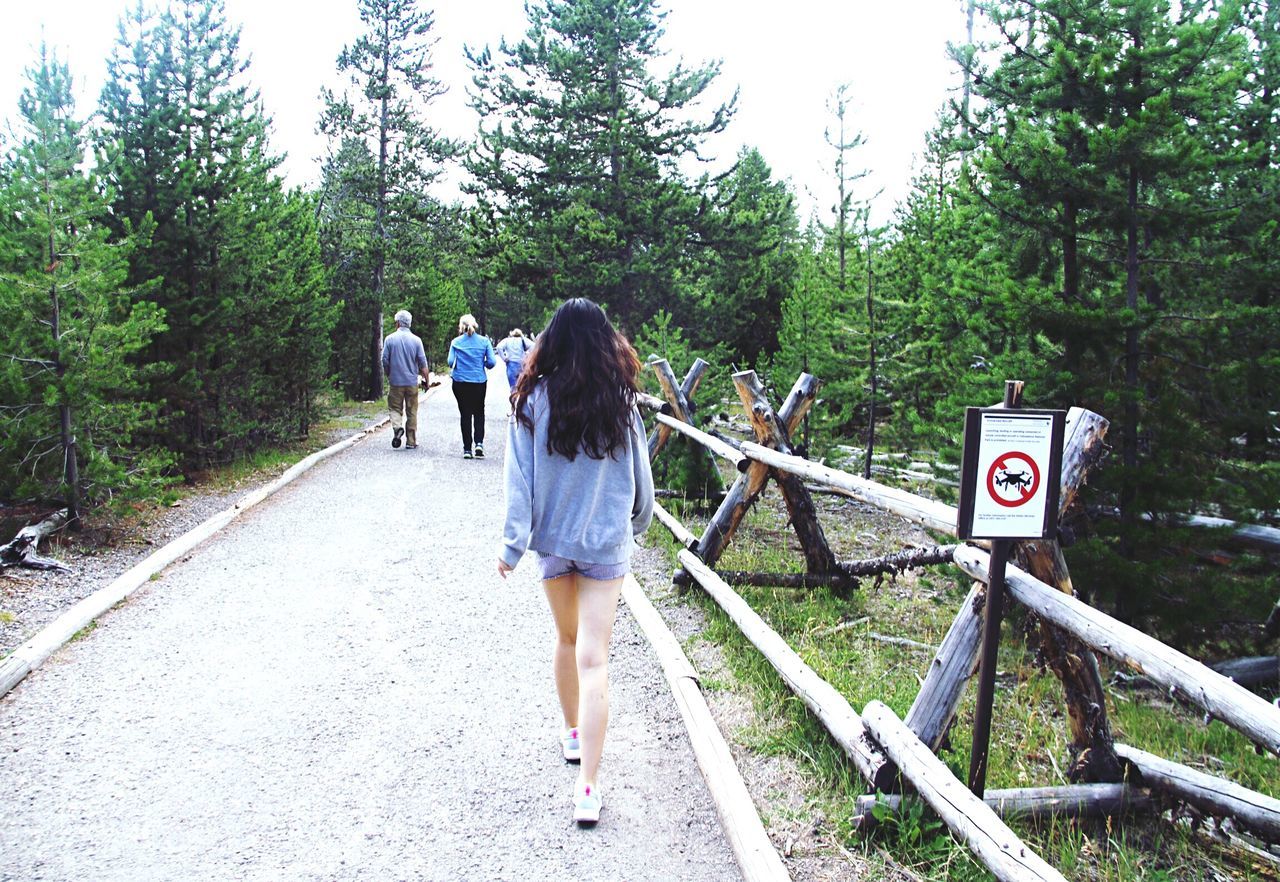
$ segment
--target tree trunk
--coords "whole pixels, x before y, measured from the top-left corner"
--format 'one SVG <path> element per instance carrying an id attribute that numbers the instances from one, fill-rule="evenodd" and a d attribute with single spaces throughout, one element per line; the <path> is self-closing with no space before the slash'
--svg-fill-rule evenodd
<path id="1" fill-rule="evenodd" d="M 390 46 L 389 23 L 384 20 L 383 29 L 379 141 L 375 227 L 375 253 L 373 302 L 370 330 L 368 400 L 380 400 L 383 391 L 381 361 L 383 334 L 383 313 L 385 305 L 385 268 L 387 260 L 388 238 L 386 219 L 388 186 L 387 171 L 390 131 L 389 108 L 389 80 Z"/>
<path id="2" fill-rule="evenodd" d="M 869 374 L 870 396 L 867 416 L 868 422 L 863 477 L 869 481 L 871 477 L 871 463 L 875 441 L 875 419 L 877 396 L 877 370 L 875 336 L 875 319 L 873 293 L 872 258 L 872 249 L 868 226 L 870 220 L 864 216 L 864 230 L 867 252 L 867 273 L 866 306 L 868 322 Z"/>
<path id="3" fill-rule="evenodd" d="M 64 381 L 66 370 L 64 355 L 61 347 L 60 304 L 56 274 L 59 260 L 55 234 L 56 224 L 49 181 L 46 176 L 44 183 L 46 202 L 46 220 L 48 224 L 48 271 L 51 275 L 49 292 L 51 309 L 51 330 L 58 388 L 58 395 L 61 400 L 58 407 L 61 443 L 64 459 L 63 468 L 64 496 L 72 525 L 78 524 L 80 515 L 80 484 L 77 445 L 73 430 L 71 409 Z"/>

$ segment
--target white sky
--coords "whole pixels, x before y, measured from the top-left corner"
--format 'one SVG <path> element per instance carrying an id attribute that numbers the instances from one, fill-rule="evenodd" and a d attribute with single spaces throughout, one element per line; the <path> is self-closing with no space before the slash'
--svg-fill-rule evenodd
<path id="1" fill-rule="evenodd" d="M 690 66 L 721 58 L 723 71 L 715 89 L 719 100 L 740 88 L 739 111 L 732 125 L 705 151 L 727 165 L 742 145 L 758 147 L 778 178 L 790 178 L 804 218 L 816 207 L 824 214 L 835 200 L 830 175 L 832 153 L 822 136 L 832 119 L 826 107 L 837 84 L 850 84 L 851 124 L 867 138 L 851 159 L 852 168 L 869 168 L 872 174 L 859 185 L 867 196 L 882 190 L 873 216 L 887 221 L 894 203 L 907 193 L 914 161 L 939 109 L 960 80 L 946 53 L 946 42 L 964 40 L 964 0 L 913 0 L 909 3 L 851 0 L 665 0 L 667 34 L 662 44 L 672 59 L 682 58 Z M 361 32 L 355 0 L 224 0 L 229 20 L 242 26 L 242 50 L 253 58 L 249 74 L 274 122 L 273 150 L 289 154 L 282 169 L 290 184 L 315 184 L 324 141 L 314 133 L 321 85 L 342 87 L 335 71 L 336 56 Z M 81 116 L 95 108 L 121 11 L 136 0 L 0 0 L 0 118 L 14 119 L 25 68 L 34 63 L 42 34 L 72 67 Z M 434 104 L 436 126 L 447 135 L 465 140 L 474 134 L 477 122 L 465 99 L 470 76 L 461 49 L 516 41 L 526 29 L 521 0 L 421 0 L 435 12 L 435 73 L 451 90 Z M 459 175 L 452 175 L 436 195 L 452 202 Z"/>

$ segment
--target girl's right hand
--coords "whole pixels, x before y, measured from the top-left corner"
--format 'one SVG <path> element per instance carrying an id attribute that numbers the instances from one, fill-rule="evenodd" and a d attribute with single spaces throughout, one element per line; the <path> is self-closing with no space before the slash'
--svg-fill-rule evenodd
<path id="1" fill-rule="evenodd" d="M 505 580 L 507 576 L 514 568 L 507 564 L 500 558 L 498 561 L 498 575 Z"/>

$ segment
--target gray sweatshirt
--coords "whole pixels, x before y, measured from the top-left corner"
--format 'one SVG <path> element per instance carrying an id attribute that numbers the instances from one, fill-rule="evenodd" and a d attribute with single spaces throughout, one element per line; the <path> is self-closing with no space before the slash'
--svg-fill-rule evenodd
<path id="1" fill-rule="evenodd" d="M 509 421 L 505 468 L 507 513 L 501 558 L 514 568 L 527 549 L 585 563 L 616 564 L 629 560 L 634 536 L 646 530 L 653 516 L 654 489 L 643 425 L 638 412 L 633 408 L 631 429 L 624 449 L 615 452 L 614 458 L 594 459 L 581 452 L 572 462 L 558 453 L 547 453 L 547 432 L 549 409 L 543 382 L 537 385 L 524 406 L 535 424 L 532 432 L 512 416 Z"/>

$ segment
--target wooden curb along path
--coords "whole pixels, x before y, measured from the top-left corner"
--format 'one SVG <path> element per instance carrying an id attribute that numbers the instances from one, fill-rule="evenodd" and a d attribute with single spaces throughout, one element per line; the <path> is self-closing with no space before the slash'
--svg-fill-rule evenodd
<path id="1" fill-rule="evenodd" d="M 180 559 L 249 510 L 276 493 L 321 462 L 353 446 L 390 422 L 388 414 L 354 435 L 300 460 L 272 482 L 248 494 L 231 507 L 214 515 L 145 558 L 103 588 L 82 599 L 14 651 L 0 663 L 0 696 L 5 695 L 60 648 L 101 615 L 126 599 L 153 576 Z M 424 401 L 433 395 L 437 386 L 421 394 L 420 401 Z"/>
<path id="2" fill-rule="evenodd" d="M 624 583 L 622 595 L 630 611 L 657 655 L 689 734 L 690 743 L 716 807 L 723 828 L 746 882 L 781 882 L 790 878 L 757 813 L 751 796 L 736 766 L 727 743 L 714 720 L 701 690 L 699 675 L 685 656 L 678 642 L 633 576 L 628 574 Z"/>

